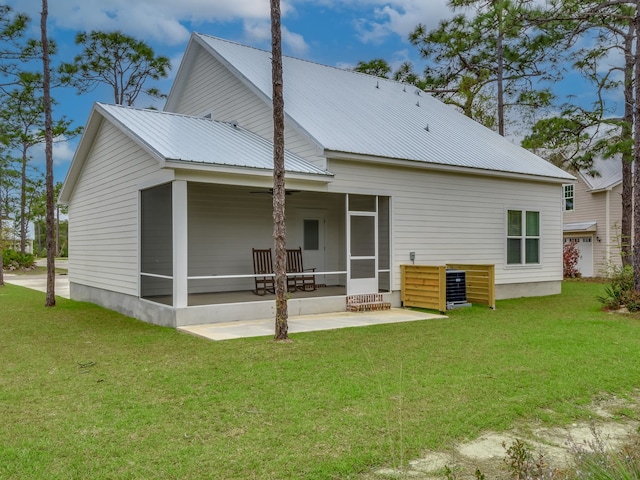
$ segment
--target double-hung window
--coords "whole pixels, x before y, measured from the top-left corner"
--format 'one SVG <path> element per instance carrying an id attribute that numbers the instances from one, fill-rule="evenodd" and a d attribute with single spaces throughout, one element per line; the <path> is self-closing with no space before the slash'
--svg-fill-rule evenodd
<path id="1" fill-rule="evenodd" d="M 563 185 L 563 207 L 565 211 L 574 211 L 574 185 L 570 184 L 565 184 L 567 185 Z"/>
<path id="2" fill-rule="evenodd" d="M 536 211 L 520 210 L 508 210 L 507 217 L 507 265 L 519 265 L 540 264 L 540 212 Z"/>

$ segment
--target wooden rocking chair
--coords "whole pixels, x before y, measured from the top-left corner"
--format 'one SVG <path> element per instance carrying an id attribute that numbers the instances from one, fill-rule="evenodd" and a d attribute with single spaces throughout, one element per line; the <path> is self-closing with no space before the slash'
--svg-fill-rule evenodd
<path id="1" fill-rule="evenodd" d="M 271 293 L 275 293 L 273 271 L 272 254 L 271 249 L 257 249 L 253 248 L 253 266 L 255 275 L 272 275 L 270 276 L 258 276 L 254 277 L 255 281 L 255 290 L 252 292 L 257 295 L 264 296 L 267 292 Z"/>
<path id="2" fill-rule="evenodd" d="M 316 290 L 315 274 L 313 272 L 315 272 L 316 268 L 304 269 L 302 255 L 302 248 L 300 247 L 296 249 L 286 249 L 286 269 L 288 274 L 296 274 L 288 276 L 288 287 L 304 291 L 312 291 Z M 313 273 L 304 273 L 306 272 L 311 272 Z"/>

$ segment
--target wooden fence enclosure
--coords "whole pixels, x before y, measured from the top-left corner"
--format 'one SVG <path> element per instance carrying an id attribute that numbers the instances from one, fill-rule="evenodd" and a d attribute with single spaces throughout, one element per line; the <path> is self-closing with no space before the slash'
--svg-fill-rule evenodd
<path id="1" fill-rule="evenodd" d="M 466 290 L 466 298 L 469 303 L 488 305 L 491 309 L 495 309 L 495 265 L 459 264 L 449 264 L 439 266 L 417 265 L 401 265 L 402 282 L 401 287 L 401 298 L 403 306 L 424 308 L 437 310 L 444 313 L 447 309 L 446 300 L 446 269 L 465 270 Z"/>

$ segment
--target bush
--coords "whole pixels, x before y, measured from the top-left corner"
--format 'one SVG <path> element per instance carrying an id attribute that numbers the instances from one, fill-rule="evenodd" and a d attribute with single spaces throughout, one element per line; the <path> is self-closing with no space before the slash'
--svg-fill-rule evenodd
<path id="1" fill-rule="evenodd" d="M 563 249 L 563 274 L 565 278 L 573 278 L 581 276 L 577 266 L 580 256 L 576 240 L 572 240 L 564 244 Z"/>
<path id="2" fill-rule="evenodd" d="M 2 264 L 4 269 L 7 270 L 30 269 L 35 266 L 35 259 L 34 255 L 26 253 L 27 254 L 22 254 L 16 250 L 9 249 L 2 251 Z"/>
<path id="3" fill-rule="evenodd" d="M 628 312 L 636 312 L 640 311 L 640 292 L 632 291 L 625 297 L 624 303 L 627 308 Z"/>
<path id="4" fill-rule="evenodd" d="M 607 277 L 609 284 L 605 288 L 605 294 L 597 299 L 603 304 L 604 308 L 615 310 L 623 306 L 627 306 L 630 311 L 636 311 L 640 310 L 640 294 L 634 291 L 634 276 L 632 267 L 628 266 L 612 266 L 608 268 Z"/>
<path id="5" fill-rule="evenodd" d="M 598 480 L 640 480 L 640 445 L 637 438 L 626 444 L 619 450 L 610 450 L 605 444 L 599 432 L 592 428 L 594 439 L 585 443 L 585 445 L 571 445 L 571 451 L 575 466 L 575 474 L 567 478 Z"/>

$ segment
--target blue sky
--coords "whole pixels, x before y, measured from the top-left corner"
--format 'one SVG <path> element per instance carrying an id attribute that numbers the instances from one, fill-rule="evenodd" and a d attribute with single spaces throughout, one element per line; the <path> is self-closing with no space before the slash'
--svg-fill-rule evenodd
<path id="1" fill-rule="evenodd" d="M 73 41 L 77 32 L 95 30 L 120 30 L 150 44 L 155 52 L 170 57 L 173 69 L 170 78 L 156 84 L 162 92 L 168 93 L 191 32 L 196 31 L 270 50 L 269 0 L 49 0 L 49 35 L 56 40 L 59 50 L 53 62 L 70 61 L 79 52 Z M 407 40 L 408 33 L 420 22 L 432 27 L 450 14 L 445 0 L 287 0 L 281 2 L 283 35 L 283 50 L 285 54 L 329 65 L 350 68 L 360 62 L 382 57 L 395 66 L 409 60 L 422 69 L 417 51 Z M 54 108 L 54 116 L 65 116 L 77 125 L 84 125 L 94 101 L 112 103 L 110 90 L 102 89 L 80 96 L 70 88 L 53 90 L 57 104 Z M 64 181 L 78 138 L 56 144 L 54 152 L 55 181 Z M 5 2 L 15 10 L 28 14 L 32 18 L 30 36 L 39 38 L 40 0 L 10 0 Z M 141 97 L 135 106 L 146 107 L 153 105 L 161 109 L 163 104 Z M 43 152 L 33 151 L 34 165 L 43 165 Z"/>
<path id="2" fill-rule="evenodd" d="M 191 32 L 196 31 L 268 50 L 270 46 L 269 0 L 49 0 L 49 33 L 56 41 L 59 49 L 53 63 L 72 60 L 79 51 L 73 40 L 77 32 L 96 30 L 109 31 L 120 30 L 150 44 L 156 53 L 170 57 L 173 68 L 169 78 L 155 84 L 161 91 L 168 93 Z M 445 0 L 281 0 L 284 54 L 332 66 L 351 68 L 359 62 L 384 57 L 394 68 L 406 61 L 412 62 L 416 71 L 423 72 L 424 65 L 415 48 L 407 40 L 409 34 L 419 22 L 431 29 L 436 27 L 439 21 L 453 15 Z M 94 101 L 113 103 L 111 91 L 105 88 L 79 96 L 72 88 L 58 88 L 52 92 L 57 104 L 54 109 L 55 117 L 66 116 L 76 126 L 84 126 Z M 55 180 L 63 182 L 77 144 L 78 138 L 56 144 L 54 150 Z M 39 38 L 41 0 L 4 0 L 8 5 L 32 18 L 30 36 Z M 591 90 L 575 75 L 556 87 L 558 91 L 589 99 Z M 135 106 L 162 108 L 164 103 L 140 97 Z M 32 163 L 44 170 L 44 153 L 34 148 Z"/>

